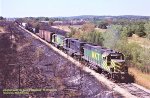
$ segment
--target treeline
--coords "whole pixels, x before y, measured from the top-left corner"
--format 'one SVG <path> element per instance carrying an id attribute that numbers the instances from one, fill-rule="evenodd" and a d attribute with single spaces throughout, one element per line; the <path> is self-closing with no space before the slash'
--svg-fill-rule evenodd
<path id="1" fill-rule="evenodd" d="M 113 25 L 119 25 L 123 26 L 122 31 L 124 31 L 126 33 L 127 37 L 130 37 L 134 34 L 138 35 L 140 37 L 148 37 L 146 38 L 150 39 L 150 21 L 146 19 L 136 20 L 131 19 L 133 20 L 128 19 L 130 20 L 124 19 L 119 19 L 117 20 L 103 20 L 94 22 L 98 28 L 105 29 L 106 29 L 112 26 Z"/>

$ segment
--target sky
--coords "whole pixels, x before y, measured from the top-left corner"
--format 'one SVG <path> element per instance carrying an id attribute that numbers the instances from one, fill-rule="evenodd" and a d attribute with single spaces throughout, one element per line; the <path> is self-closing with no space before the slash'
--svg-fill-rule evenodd
<path id="1" fill-rule="evenodd" d="M 2 16 L 2 11 L 1 13 L 2 7 L 1 0 L 0 1 L 0 16 Z"/>
<path id="2" fill-rule="evenodd" d="M 135 15 L 150 16 L 150 0 L 0 0 L 0 16 L 7 17 L 43 17 L 41 16 L 48 17 L 57 17 L 62 16 L 66 17 L 70 16 L 87 15 L 110 15 L 114 16 L 123 15 Z"/>

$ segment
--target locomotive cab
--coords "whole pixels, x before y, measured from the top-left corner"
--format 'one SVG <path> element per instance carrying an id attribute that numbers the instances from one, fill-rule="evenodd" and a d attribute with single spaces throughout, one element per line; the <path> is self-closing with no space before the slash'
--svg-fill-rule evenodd
<path id="1" fill-rule="evenodd" d="M 124 55 L 122 53 L 110 50 L 107 50 L 107 51 L 103 53 L 103 63 L 104 69 L 111 73 L 119 73 L 123 74 L 128 72 L 128 68 L 125 64 Z"/>

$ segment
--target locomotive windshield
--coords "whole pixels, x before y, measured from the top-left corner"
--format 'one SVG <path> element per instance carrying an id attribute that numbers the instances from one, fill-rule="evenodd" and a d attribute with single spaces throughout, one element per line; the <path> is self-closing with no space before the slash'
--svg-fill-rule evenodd
<path id="1" fill-rule="evenodd" d="M 119 59 L 123 60 L 124 59 L 123 55 L 119 53 L 120 54 L 116 53 L 118 54 L 111 54 L 111 59 Z"/>

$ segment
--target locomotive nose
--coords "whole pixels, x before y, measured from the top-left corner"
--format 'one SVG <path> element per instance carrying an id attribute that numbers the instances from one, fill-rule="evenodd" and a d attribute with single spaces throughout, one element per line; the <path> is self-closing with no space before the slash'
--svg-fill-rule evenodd
<path id="1" fill-rule="evenodd" d="M 124 63 L 125 65 L 125 60 L 112 60 L 112 64 L 113 64 L 116 72 L 123 72 L 125 66 Z"/>
<path id="2" fill-rule="evenodd" d="M 119 66 L 124 65 L 125 61 L 126 60 L 119 60 L 115 59 L 117 60 L 112 60 L 112 62 L 116 63 L 114 64 Z"/>

